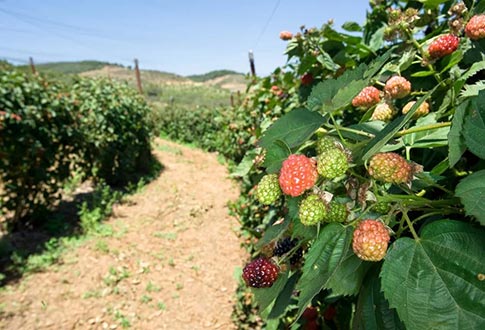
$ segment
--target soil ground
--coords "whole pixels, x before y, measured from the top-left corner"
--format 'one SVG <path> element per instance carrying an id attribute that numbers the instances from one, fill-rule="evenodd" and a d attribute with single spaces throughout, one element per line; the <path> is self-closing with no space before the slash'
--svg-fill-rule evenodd
<path id="1" fill-rule="evenodd" d="M 229 180 L 226 168 L 217 161 L 217 156 L 166 141 L 157 140 L 154 152 L 165 168 L 160 176 L 149 184 L 139 193 L 130 197 L 127 202 L 115 207 L 113 216 L 105 222 L 114 229 L 111 235 L 90 237 L 79 246 L 64 252 L 61 262 L 43 272 L 24 276 L 19 282 L 9 285 L 0 292 L 1 312 L 0 329 L 233 329 L 231 314 L 237 282 L 233 275 L 235 267 L 240 266 L 245 255 L 236 234 L 237 221 L 228 215 L 227 202 L 236 199 L 238 194 L 237 185 Z"/>

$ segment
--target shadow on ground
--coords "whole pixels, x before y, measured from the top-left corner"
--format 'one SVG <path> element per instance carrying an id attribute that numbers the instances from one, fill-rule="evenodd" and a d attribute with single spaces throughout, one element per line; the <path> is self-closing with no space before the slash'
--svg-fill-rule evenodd
<path id="1" fill-rule="evenodd" d="M 84 182 L 72 194 L 66 194 L 54 209 L 37 216 L 20 220 L 27 225 L 19 226 L 0 237 L 0 288 L 5 285 L 17 282 L 27 273 L 42 271 L 47 266 L 59 262 L 63 247 L 63 240 L 80 240 L 91 228 L 86 227 L 99 225 L 111 215 L 113 203 L 123 203 L 123 197 L 137 192 L 145 185 L 157 178 L 164 171 L 164 166 L 152 155 L 144 173 L 139 173 L 132 179 L 130 184 L 123 186 L 109 186 L 105 184 L 95 185 L 89 182 Z"/>

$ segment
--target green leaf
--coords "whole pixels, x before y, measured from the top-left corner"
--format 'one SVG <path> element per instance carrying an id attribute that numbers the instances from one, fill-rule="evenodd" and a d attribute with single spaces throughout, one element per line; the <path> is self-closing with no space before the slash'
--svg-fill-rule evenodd
<path id="1" fill-rule="evenodd" d="M 361 260 L 354 255 L 350 246 L 352 238 L 353 229 L 349 227 L 345 227 L 339 224 L 332 223 L 325 226 L 321 231 L 319 236 L 308 251 L 303 268 L 303 274 L 297 285 L 297 289 L 300 290 L 297 318 L 299 318 L 306 307 L 311 301 L 314 296 L 319 293 L 321 289 L 332 289 L 334 294 L 343 295 L 351 295 L 357 293 L 366 271 L 367 265 Z"/>
<path id="2" fill-rule="evenodd" d="M 471 85 L 465 85 L 464 89 L 460 94 L 460 98 L 464 99 L 465 98 L 473 97 L 478 96 L 478 95 L 481 91 L 485 90 L 485 83 L 482 81 L 480 81 L 475 84 Z"/>
<path id="3" fill-rule="evenodd" d="M 265 245 L 269 244 L 272 241 L 276 239 L 284 233 L 287 229 L 291 221 L 290 217 L 286 216 L 283 221 L 275 223 L 273 223 L 266 228 L 263 236 L 257 243 L 255 247 L 258 249 L 260 249 Z"/>
<path id="4" fill-rule="evenodd" d="M 447 146 L 448 144 L 448 134 L 450 130 L 450 127 L 442 127 L 440 128 L 427 130 L 410 134 L 404 136 L 403 140 L 405 145 L 411 148 L 431 148 Z M 418 119 L 415 126 L 414 125 L 412 129 L 422 127 L 436 123 L 436 113 L 432 113 L 424 117 Z"/>
<path id="5" fill-rule="evenodd" d="M 296 272 L 287 281 L 285 286 L 276 299 L 273 307 L 270 312 L 268 316 L 269 319 L 279 318 L 281 316 L 285 313 L 286 309 L 290 303 L 294 290 L 296 284 L 300 276 L 300 272 Z"/>
<path id="6" fill-rule="evenodd" d="M 381 277 L 382 288 L 390 306 L 396 309 L 400 318 L 408 329 L 438 329 L 442 330 L 451 329 L 483 329 L 485 325 L 485 281 L 481 281 L 479 274 L 484 274 L 483 259 L 485 252 L 485 232 L 481 227 L 476 228 L 467 223 L 451 220 L 438 220 L 427 225 L 423 228 L 420 240 L 415 240 L 405 237 L 394 242 L 389 249 L 382 268 Z"/>
<path id="7" fill-rule="evenodd" d="M 252 288 L 252 292 L 254 293 L 255 299 L 260 309 L 260 312 L 262 312 L 271 305 L 272 302 L 278 297 L 280 293 L 284 288 L 288 280 L 289 270 L 284 273 L 280 273 L 277 280 L 271 287 L 267 288 Z"/>
<path id="8" fill-rule="evenodd" d="M 339 69 L 339 66 L 334 62 L 332 58 L 327 52 L 321 51 L 321 53 L 317 56 L 316 60 L 320 63 L 321 63 L 323 67 L 329 70 L 334 72 Z"/>
<path id="9" fill-rule="evenodd" d="M 405 330 L 404 326 L 398 317 L 395 309 L 391 309 L 388 302 L 385 298 L 382 292 L 379 275 L 380 267 L 373 267 L 366 276 L 359 293 L 352 328 L 354 330 L 380 329 L 384 330 L 399 329 Z"/>
<path id="10" fill-rule="evenodd" d="M 431 76 L 436 72 L 432 71 L 420 71 L 416 72 L 410 75 L 413 77 L 426 77 Z"/>
<path id="11" fill-rule="evenodd" d="M 350 32 L 358 32 L 362 31 L 362 28 L 358 23 L 350 21 L 351 22 L 346 22 L 342 25 L 342 29 L 343 29 Z"/>
<path id="12" fill-rule="evenodd" d="M 458 162 L 465 151 L 466 147 L 462 134 L 463 126 L 464 119 L 467 112 L 467 109 L 470 103 L 468 102 L 464 102 L 455 109 L 455 113 L 452 122 L 448 136 L 449 142 L 449 149 L 448 154 L 450 167 L 453 167 Z"/>
<path id="13" fill-rule="evenodd" d="M 394 120 L 390 123 L 380 132 L 371 140 L 364 150 L 362 158 L 363 160 L 367 160 L 376 153 L 380 151 L 382 147 L 390 141 L 394 136 L 412 117 L 415 111 L 419 108 L 421 104 L 429 98 L 436 89 L 438 85 L 431 90 L 423 96 L 413 105 L 408 113 L 404 116 L 399 117 Z"/>
<path id="14" fill-rule="evenodd" d="M 426 7 L 432 9 L 436 8 L 441 4 L 447 1 L 448 0 L 417 0 L 420 2 L 424 4 L 425 6 Z"/>
<path id="15" fill-rule="evenodd" d="M 286 143 L 291 148 L 297 147 L 305 141 L 324 123 L 325 119 L 319 113 L 310 111 L 304 108 L 298 108 L 288 113 L 276 121 L 264 134 L 259 143 L 263 147 L 269 149 L 277 139 Z"/>
<path id="16" fill-rule="evenodd" d="M 469 150 L 480 158 L 485 159 L 485 98 L 485 90 L 479 93 L 478 97 L 472 100 L 472 107 L 468 113 L 464 120 L 463 131 L 463 136 L 465 140 L 465 143 Z"/>
<path id="17" fill-rule="evenodd" d="M 356 96 L 365 86 L 365 82 L 361 80 L 367 67 L 365 64 L 362 64 L 354 70 L 348 70 L 341 76 L 336 79 L 328 79 L 321 82 L 314 87 L 307 101 L 309 109 L 316 111 L 331 112 L 352 101 L 352 98 Z M 342 95 L 345 95 L 346 99 L 342 105 Z M 341 95 L 336 99 L 335 103 L 334 98 L 340 93 Z"/>
<path id="18" fill-rule="evenodd" d="M 480 171 L 476 172 L 461 180 L 459 184 L 457 185 L 455 193 L 460 199 L 465 208 L 467 215 L 475 216 L 477 218 L 481 225 L 485 226 L 485 169 Z"/>
<path id="19" fill-rule="evenodd" d="M 233 177 L 242 177 L 247 175 L 252 168 L 254 163 L 255 156 L 259 153 L 254 149 L 247 151 L 246 153 L 241 161 L 235 169 L 231 172 L 230 176 Z"/>
<path id="20" fill-rule="evenodd" d="M 284 160 L 291 154 L 291 150 L 289 148 L 284 142 L 280 140 L 275 140 L 271 146 L 267 149 L 264 162 L 263 161 L 263 166 L 265 166 L 268 173 L 277 173 L 280 169 Z"/>
<path id="21" fill-rule="evenodd" d="M 453 52 L 452 54 L 444 58 L 443 61 L 446 62 L 444 67 L 441 71 L 440 73 L 444 73 L 445 72 L 460 62 L 463 58 L 463 52 L 460 50 Z"/>

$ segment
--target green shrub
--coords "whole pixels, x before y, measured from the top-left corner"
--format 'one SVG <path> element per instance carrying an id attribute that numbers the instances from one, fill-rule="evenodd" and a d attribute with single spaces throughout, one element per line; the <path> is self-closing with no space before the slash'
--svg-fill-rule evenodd
<path id="1" fill-rule="evenodd" d="M 143 98 L 137 92 L 126 85 L 106 79 L 80 79 L 73 84 L 72 91 L 77 105 L 82 137 L 82 143 L 80 156 L 87 175 L 92 177 L 96 180 L 103 179 L 110 185 L 124 185 L 135 180 L 138 173 L 148 171 L 151 157 L 150 150 L 150 134 L 152 127 L 148 118 L 150 110 Z"/>
<path id="2" fill-rule="evenodd" d="M 74 108 L 70 94 L 65 92 L 65 88 L 53 81 L 49 81 L 37 76 L 22 74 L 12 70 L 1 71 L 0 72 L 0 188 L 0 202 L 3 213 L 10 212 L 14 222 L 25 216 L 50 207 L 59 196 L 59 189 L 69 176 L 72 162 L 72 155 L 77 153 L 79 139 L 78 124 L 74 115 Z"/>

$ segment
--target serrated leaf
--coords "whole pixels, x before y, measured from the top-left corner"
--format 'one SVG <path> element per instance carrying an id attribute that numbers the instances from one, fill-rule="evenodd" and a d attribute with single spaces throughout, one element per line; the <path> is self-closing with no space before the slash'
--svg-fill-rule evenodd
<path id="1" fill-rule="evenodd" d="M 363 265 L 363 261 L 357 258 L 353 253 L 350 247 L 352 237 L 353 229 L 349 227 L 345 227 L 339 224 L 332 223 L 325 226 L 321 231 L 319 236 L 308 251 L 303 268 L 303 274 L 297 285 L 297 289 L 300 290 L 297 318 L 299 318 L 306 307 L 312 299 L 320 290 L 325 288 L 335 290 L 334 293 L 342 295 L 351 295 L 357 293 L 366 270 L 367 265 Z M 341 284 L 337 284 L 340 280 Z"/>
<path id="2" fill-rule="evenodd" d="M 343 29 L 350 32 L 358 32 L 362 31 L 362 28 L 358 23 L 350 21 L 351 22 L 346 22 L 342 25 L 342 29 Z"/>
<path id="3" fill-rule="evenodd" d="M 331 112 L 337 109 L 337 108 L 333 101 L 334 97 L 343 89 L 348 89 L 347 93 L 352 97 L 346 101 L 350 104 L 352 98 L 360 92 L 362 88 L 355 90 L 355 86 L 351 86 L 351 88 L 345 88 L 352 82 L 362 79 L 364 73 L 367 68 L 366 64 L 362 64 L 354 70 L 348 70 L 341 76 L 335 79 L 329 79 L 321 82 L 314 87 L 308 99 L 308 107 L 315 111 Z"/>
<path id="4" fill-rule="evenodd" d="M 271 287 L 267 288 L 252 288 L 252 291 L 254 294 L 256 302 L 259 307 L 261 312 L 262 312 L 271 305 L 272 302 L 277 298 L 280 293 L 284 288 L 288 280 L 289 270 L 284 273 L 280 273 L 277 280 Z"/>
<path id="5" fill-rule="evenodd" d="M 276 140 L 280 140 L 287 144 L 291 148 L 297 147 L 305 141 L 324 123 L 325 119 L 319 113 L 310 111 L 305 108 L 298 108 L 286 114 L 277 120 L 265 133 L 259 142 L 259 145 L 268 149 Z"/>
<path id="6" fill-rule="evenodd" d="M 404 116 L 399 117 L 394 120 L 390 123 L 380 132 L 372 139 L 366 147 L 363 152 L 362 159 L 365 160 L 369 159 L 371 156 L 380 151 L 382 147 L 390 141 L 394 136 L 413 116 L 415 111 L 419 108 L 421 104 L 425 101 L 431 96 L 438 86 L 436 86 L 420 98 L 418 100 L 411 108 L 409 112 Z"/>
<path id="7" fill-rule="evenodd" d="M 472 174 L 465 178 L 460 181 L 456 188 L 455 195 L 460 198 L 461 201 L 465 208 L 467 215 L 475 216 L 481 225 L 485 226 L 485 170 L 481 170 Z"/>
<path id="8" fill-rule="evenodd" d="M 471 85 L 466 85 L 465 84 L 464 89 L 460 94 L 460 98 L 466 98 L 478 96 L 478 95 L 481 91 L 485 90 L 485 83 L 482 81 L 480 81 L 475 84 Z"/>
<path id="9" fill-rule="evenodd" d="M 448 154 L 450 167 L 452 167 L 458 162 L 465 151 L 466 147 L 462 134 L 463 126 L 464 119 L 470 102 L 464 102 L 455 109 L 455 113 L 452 122 L 448 136 L 449 142 L 449 147 Z"/>
<path id="10" fill-rule="evenodd" d="M 446 59 L 442 60 L 447 62 L 442 64 L 446 65 L 443 68 L 440 73 L 443 73 L 450 69 L 457 64 L 463 59 L 464 55 L 462 51 L 460 50 L 453 52 L 452 54 L 444 58 Z"/>
<path id="11" fill-rule="evenodd" d="M 291 150 L 289 148 L 284 142 L 280 140 L 276 140 L 266 151 L 265 160 L 264 158 L 263 166 L 265 166 L 268 173 L 277 173 L 280 169 L 284 160 L 291 154 Z"/>
<path id="12" fill-rule="evenodd" d="M 462 133 L 465 141 L 465 143 L 469 150 L 480 158 L 485 159 L 485 103 L 485 91 L 479 93 L 478 97 L 472 100 L 472 106 L 470 110 L 467 114 L 464 120 L 463 129 Z"/>
<path id="13" fill-rule="evenodd" d="M 354 330 L 369 330 L 373 329 L 392 330 L 396 329 L 401 330 L 405 329 L 397 314 L 395 309 L 391 309 L 388 302 L 385 298 L 382 292 L 379 275 L 380 267 L 376 266 L 367 274 L 365 279 L 362 284 L 358 298 L 352 328 Z"/>
<path id="14" fill-rule="evenodd" d="M 383 292 L 391 307 L 396 309 L 400 318 L 408 329 L 432 329 L 449 330 L 462 329 L 482 329 L 485 325 L 485 281 L 480 281 L 479 274 L 484 274 L 483 257 L 485 253 L 485 231 L 480 228 L 475 228 L 467 223 L 451 220 L 439 220 L 426 225 L 423 229 L 419 240 L 403 237 L 394 242 L 389 249 L 383 265 L 381 275 Z"/>
<path id="15" fill-rule="evenodd" d="M 323 67 L 331 71 L 335 71 L 339 69 L 339 66 L 334 62 L 332 58 L 327 52 L 321 51 L 319 55 L 317 56 L 316 60 L 320 63 L 321 63 Z"/>

